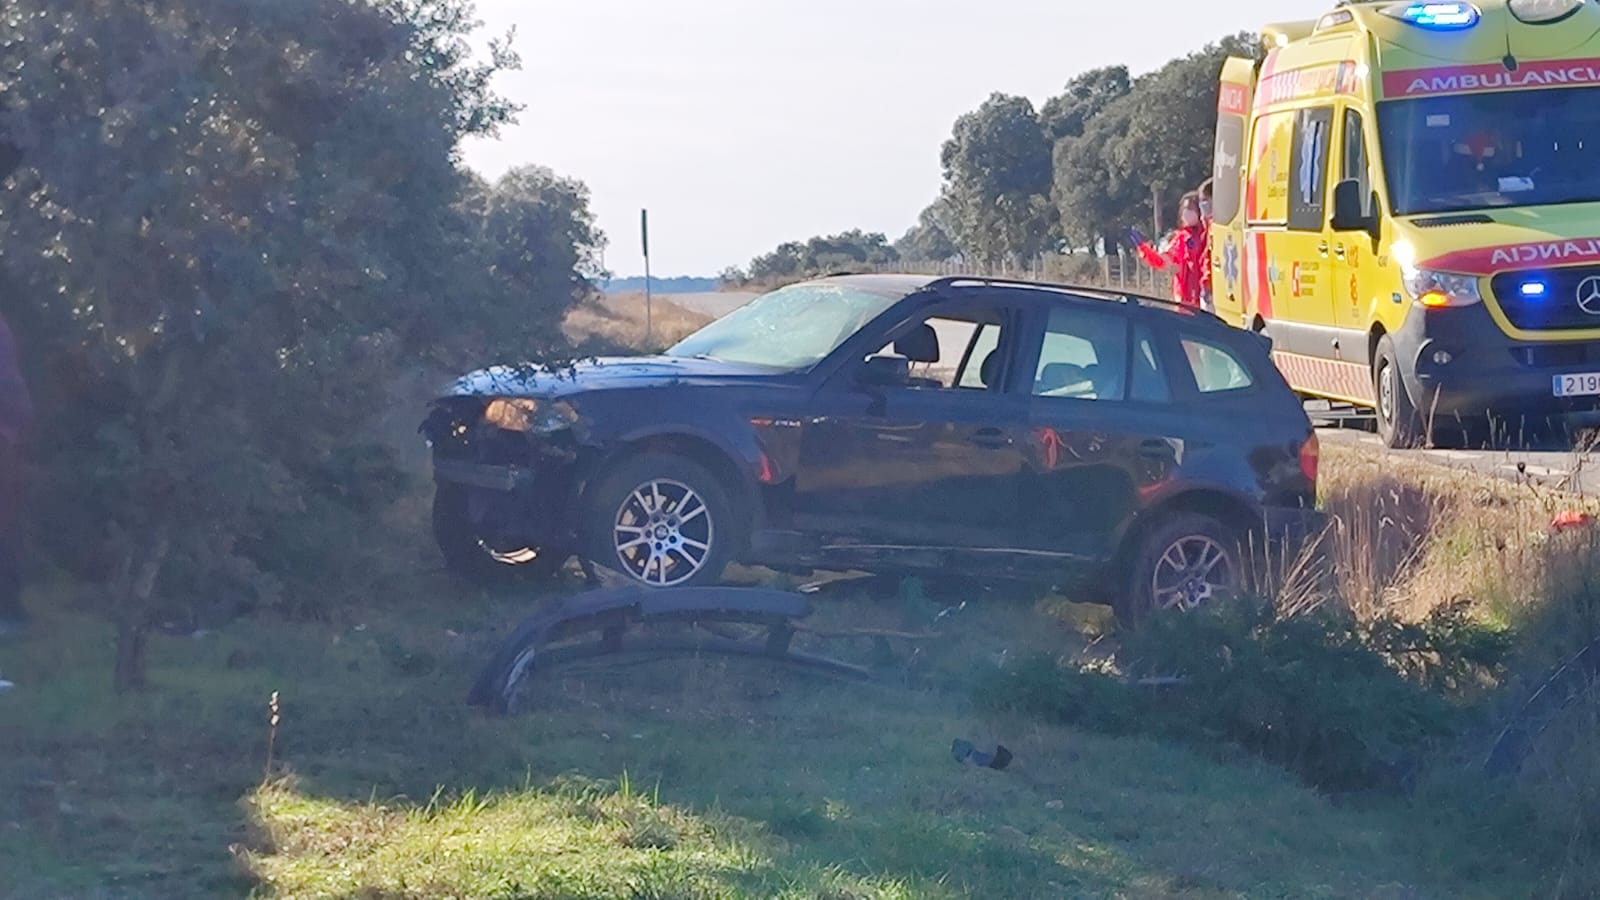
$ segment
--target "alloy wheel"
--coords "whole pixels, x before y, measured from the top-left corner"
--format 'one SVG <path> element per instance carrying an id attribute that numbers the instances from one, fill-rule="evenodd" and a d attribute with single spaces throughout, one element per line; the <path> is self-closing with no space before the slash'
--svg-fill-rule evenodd
<path id="1" fill-rule="evenodd" d="M 690 486 L 671 479 L 653 479 L 638 486 L 624 499 L 615 516 L 612 532 L 615 553 L 625 572 L 637 580 L 656 587 L 669 587 L 689 581 L 704 568 L 711 555 L 716 535 L 710 509 L 704 499 Z"/>
<path id="2" fill-rule="evenodd" d="M 1237 574 L 1232 556 L 1224 546 L 1212 538 L 1204 535 L 1190 535 L 1174 541 L 1159 559 L 1152 576 L 1151 591 L 1155 610 L 1192 610 L 1223 598 L 1233 591 L 1237 584 Z"/>

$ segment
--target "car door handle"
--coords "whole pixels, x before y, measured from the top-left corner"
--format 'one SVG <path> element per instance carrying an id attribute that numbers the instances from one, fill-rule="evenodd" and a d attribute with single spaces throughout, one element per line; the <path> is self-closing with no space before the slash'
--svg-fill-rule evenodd
<path id="1" fill-rule="evenodd" d="M 1334 247 L 1334 255 L 1342 259 L 1346 254 L 1346 249 L 1343 244 L 1339 244 Z"/>
<path id="2" fill-rule="evenodd" d="M 1329 244 L 1325 241 L 1320 243 L 1319 243 L 1317 248 L 1320 255 L 1326 257 L 1329 252 Z"/>
<path id="3" fill-rule="evenodd" d="M 1157 439 L 1142 441 L 1139 447 L 1139 453 L 1146 457 L 1162 459 L 1172 459 L 1176 454 L 1171 444 L 1166 441 Z"/>
<path id="4" fill-rule="evenodd" d="M 974 433 L 970 439 L 973 444 L 982 447 L 996 449 L 1013 445 L 1012 437 L 999 428 L 987 428 Z"/>

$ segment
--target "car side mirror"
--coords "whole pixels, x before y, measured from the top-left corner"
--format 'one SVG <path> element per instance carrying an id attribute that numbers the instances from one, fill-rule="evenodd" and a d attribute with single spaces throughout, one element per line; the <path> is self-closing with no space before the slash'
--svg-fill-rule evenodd
<path id="1" fill-rule="evenodd" d="M 1333 196 L 1332 226 L 1334 231 L 1344 232 L 1365 231 L 1378 240 L 1378 221 L 1375 214 L 1369 215 L 1366 211 L 1366 198 L 1362 194 L 1360 182 L 1355 179 L 1345 179 L 1335 185 Z M 1372 209 L 1376 208 L 1374 193 Z"/>
<path id="2" fill-rule="evenodd" d="M 859 373 L 858 379 L 861 383 L 874 386 L 903 386 L 909 383 L 910 375 L 910 361 L 903 356 L 887 355 L 875 355 L 867 358 Z"/>

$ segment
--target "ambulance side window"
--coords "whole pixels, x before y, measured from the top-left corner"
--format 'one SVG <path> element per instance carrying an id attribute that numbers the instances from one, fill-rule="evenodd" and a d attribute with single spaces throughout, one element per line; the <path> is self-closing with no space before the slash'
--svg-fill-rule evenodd
<path id="1" fill-rule="evenodd" d="M 1294 141 L 1291 153 L 1290 194 L 1287 227 L 1295 231 L 1323 231 L 1325 221 L 1328 159 L 1333 112 L 1331 108 L 1301 109 L 1296 115 Z"/>
<path id="2" fill-rule="evenodd" d="M 1343 164 L 1340 180 L 1356 180 L 1360 186 L 1364 215 L 1371 215 L 1372 191 L 1369 162 L 1366 152 L 1362 118 L 1359 112 L 1352 110 L 1346 110 L 1344 115 L 1343 132 Z"/>
<path id="3" fill-rule="evenodd" d="M 1232 223 L 1239 213 L 1241 197 L 1241 162 L 1244 150 L 1245 119 L 1238 115 L 1223 115 L 1218 117 L 1214 158 L 1213 181 L 1214 187 L 1213 210 L 1214 220 L 1221 223 Z"/>

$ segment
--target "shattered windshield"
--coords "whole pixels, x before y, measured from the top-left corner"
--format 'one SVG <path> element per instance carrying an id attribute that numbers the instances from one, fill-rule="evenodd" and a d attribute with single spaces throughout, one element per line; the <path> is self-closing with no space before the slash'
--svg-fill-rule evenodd
<path id="1" fill-rule="evenodd" d="M 1485 208 L 1600 201 L 1600 88 L 1571 88 L 1444 96 L 1384 102 L 1378 106 L 1378 123 L 1391 205 L 1399 215 L 1453 212 Z"/>
<path id="2" fill-rule="evenodd" d="M 807 283 L 788 286 L 763 295 L 725 317 L 700 330 L 667 351 L 667 356 L 708 358 L 790 371 L 806 369 L 817 364 L 877 315 L 888 309 L 900 297 L 834 284 Z"/>

